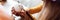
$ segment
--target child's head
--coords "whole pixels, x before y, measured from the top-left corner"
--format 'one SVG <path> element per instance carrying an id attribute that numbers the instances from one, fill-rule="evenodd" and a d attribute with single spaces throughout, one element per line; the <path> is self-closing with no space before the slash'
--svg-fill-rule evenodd
<path id="1" fill-rule="evenodd" d="M 0 0 L 0 2 L 6 2 L 8 0 Z"/>
<path id="2" fill-rule="evenodd" d="M 0 0 L 0 2 L 3 6 L 7 0 Z"/>
<path id="3" fill-rule="evenodd" d="M 45 2 L 45 6 L 44 7 L 49 9 L 49 12 L 45 11 L 48 13 L 46 13 L 47 15 L 45 19 L 46 20 L 60 20 L 60 0 L 42 0 Z M 43 17 L 43 19 L 44 19 L 44 18 Z"/>

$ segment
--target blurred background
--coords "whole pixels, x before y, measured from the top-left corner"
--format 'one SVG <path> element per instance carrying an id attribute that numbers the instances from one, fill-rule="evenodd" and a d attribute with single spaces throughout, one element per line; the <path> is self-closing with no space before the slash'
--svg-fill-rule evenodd
<path id="1" fill-rule="evenodd" d="M 12 3 L 14 1 L 18 1 L 22 4 L 29 8 L 32 7 L 34 7 L 44 2 L 41 1 L 43 0 L 6 0 L 10 3 L 11 2 Z"/>

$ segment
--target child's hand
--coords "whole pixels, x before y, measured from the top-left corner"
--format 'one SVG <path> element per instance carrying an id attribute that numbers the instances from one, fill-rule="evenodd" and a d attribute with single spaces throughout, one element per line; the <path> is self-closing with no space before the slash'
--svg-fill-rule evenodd
<path id="1" fill-rule="evenodd" d="M 15 11 L 15 8 L 13 6 L 12 10 L 12 14 L 15 14 L 17 16 L 22 16 L 26 15 L 26 11 L 24 10 L 18 11 L 20 12 Z"/>

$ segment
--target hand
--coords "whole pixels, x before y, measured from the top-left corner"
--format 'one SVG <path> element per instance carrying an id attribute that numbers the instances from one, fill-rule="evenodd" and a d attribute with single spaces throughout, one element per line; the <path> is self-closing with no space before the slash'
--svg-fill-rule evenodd
<path id="1" fill-rule="evenodd" d="M 21 17 L 26 15 L 26 11 L 24 10 L 18 11 L 20 12 L 15 11 L 15 8 L 13 6 L 12 10 L 12 14 L 15 14 L 17 16 L 21 16 Z"/>

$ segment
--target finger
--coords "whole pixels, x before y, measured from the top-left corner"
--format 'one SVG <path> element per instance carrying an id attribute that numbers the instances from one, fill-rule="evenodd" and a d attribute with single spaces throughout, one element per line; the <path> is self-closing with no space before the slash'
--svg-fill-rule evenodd
<path id="1" fill-rule="evenodd" d="M 12 10 L 12 14 L 16 14 L 16 12 L 14 8 L 13 6 L 11 12 Z"/>

